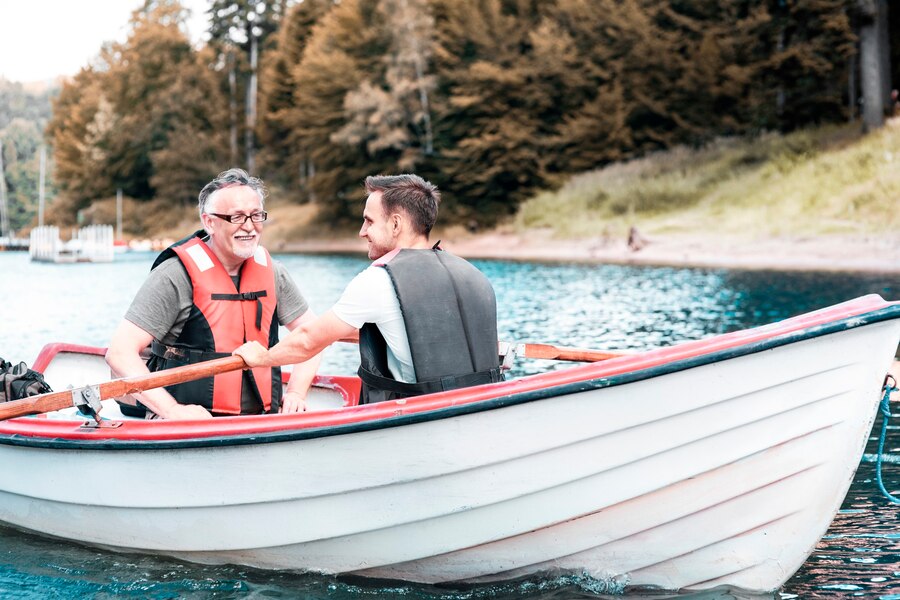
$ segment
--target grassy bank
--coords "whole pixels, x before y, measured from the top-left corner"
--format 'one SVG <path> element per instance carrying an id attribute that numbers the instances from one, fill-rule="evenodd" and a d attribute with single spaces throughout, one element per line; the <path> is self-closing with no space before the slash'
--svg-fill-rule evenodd
<path id="1" fill-rule="evenodd" d="M 820 128 L 785 135 L 769 134 L 753 139 L 721 139 L 701 149 L 679 148 L 575 176 L 558 191 L 544 193 L 525 203 L 512 223 L 515 231 L 521 234 L 537 229 L 551 232 L 555 239 L 586 238 L 607 235 L 620 236 L 633 224 L 646 236 L 707 232 L 739 238 L 800 237 L 831 235 L 875 235 L 898 231 L 900 216 L 900 120 L 894 119 L 876 133 L 861 136 L 858 125 Z"/>

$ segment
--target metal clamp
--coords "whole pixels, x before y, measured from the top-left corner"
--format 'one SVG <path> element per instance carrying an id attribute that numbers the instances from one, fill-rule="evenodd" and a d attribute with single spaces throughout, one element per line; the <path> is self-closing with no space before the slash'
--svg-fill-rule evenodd
<path id="1" fill-rule="evenodd" d="M 525 344 L 516 344 L 509 342 L 500 341 L 499 344 L 499 354 L 501 361 L 500 367 L 502 371 L 506 371 L 512 368 L 515 359 L 518 354 L 524 354 L 525 348 Z"/>
<path id="2" fill-rule="evenodd" d="M 99 386 L 87 386 L 85 387 L 72 390 L 73 405 L 77 408 L 79 412 L 86 416 L 92 417 L 99 424 L 101 420 L 99 414 L 102 407 L 100 396 Z"/>

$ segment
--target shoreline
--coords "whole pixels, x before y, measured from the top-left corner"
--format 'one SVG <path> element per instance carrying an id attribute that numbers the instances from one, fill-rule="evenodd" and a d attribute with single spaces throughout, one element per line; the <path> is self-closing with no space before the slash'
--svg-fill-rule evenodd
<path id="1" fill-rule="evenodd" d="M 624 239 L 592 238 L 580 240 L 555 240 L 542 231 L 526 237 L 520 234 L 493 231 L 480 234 L 460 234 L 456 231 L 434 232 L 430 238 L 448 251 L 468 259 L 479 259 L 558 263 L 604 264 L 692 268 L 713 268 L 753 270 L 853 272 L 900 274 L 900 235 L 845 237 L 739 239 L 713 235 L 649 235 L 645 247 L 635 251 L 629 249 Z M 275 240 L 268 244 L 274 252 L 322 254 L 330 253 L 366 255 L 366 243 L 358 238 L 339 238 L 335 239 Z"/>

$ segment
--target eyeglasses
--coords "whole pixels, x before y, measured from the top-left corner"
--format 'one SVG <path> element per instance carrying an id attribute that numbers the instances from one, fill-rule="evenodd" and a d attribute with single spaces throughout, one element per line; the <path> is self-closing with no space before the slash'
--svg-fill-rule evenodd
<path id="1" fill-rule="evenodd" d="M 205 213 L 227 221 L 233 224 L 244 224 L 248 219 L 254 223 L 261 223 L 267 220 L 267 212 L 263 211 L 249 215 L 239 214 L 227 215 L 229 214 Z"/>

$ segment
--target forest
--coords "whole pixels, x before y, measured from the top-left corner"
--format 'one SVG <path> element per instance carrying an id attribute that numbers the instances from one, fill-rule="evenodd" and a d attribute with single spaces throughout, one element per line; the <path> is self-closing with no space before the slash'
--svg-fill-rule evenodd
<path id="1" fill-rule="evenodd" d="M 13 230 L 34 223 L 38 147 L 45 141 L 51 151 L 53 220 L 72 224 L 81 211 L 121 190 L 129 200 L 171 207 L 193 206 L 201 186 L 222 169 L 238 165 L 258 174 L 291 203 L 312 203 L 325 224 L 357 219 L 366 174 L 416 172 L 442 188 L 444 219 L 489 226 L 514 214 L 525 199 L 559 187 L 576 174 L 679 145 L 699 147 L 725 136 L 752 136 L 864 118 L 865 68 L 860 59 L 860 31 L 877 23 L 880 108 L 891 109 L 890 91 L 900 60 L 887 44 L 888 31 L 900 29 L 885 0 L 414 0 L 212 0 L 208 40 L 193 45 L 185 32 L 185 9 L 175 0 L 148 0 L 133 15 L 126 42 L 104 44 L 95 58 L 51 97 L 21 103 L 22 89 L 0 80 L 0 134 Z"/>

